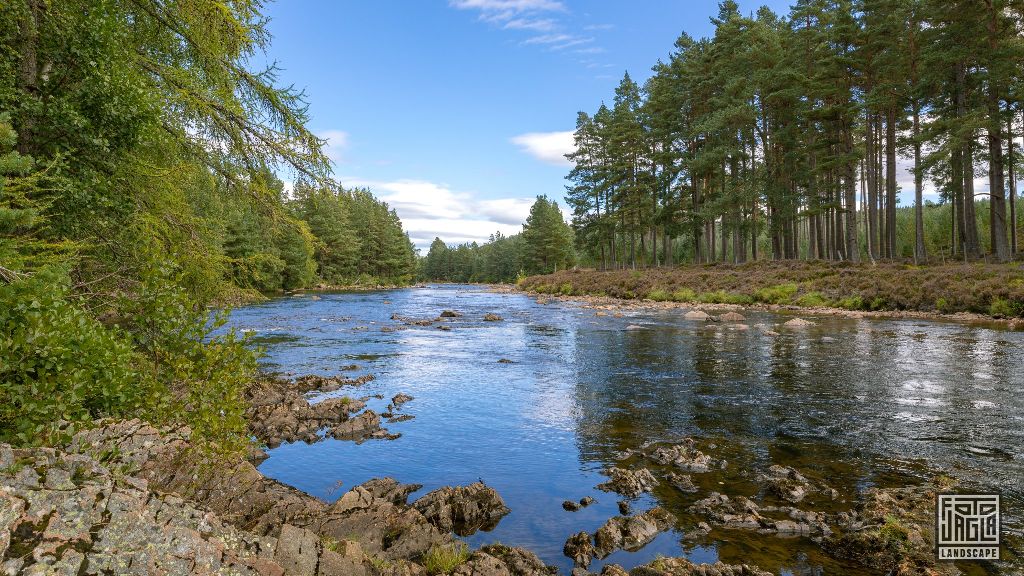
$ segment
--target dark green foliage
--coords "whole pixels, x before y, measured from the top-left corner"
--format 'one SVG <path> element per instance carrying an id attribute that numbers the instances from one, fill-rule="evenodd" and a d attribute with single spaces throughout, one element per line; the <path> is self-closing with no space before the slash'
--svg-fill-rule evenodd
<path id="1" fill-rule="evenodd" d="M 135 365 L 136 356 L 129 336 L 122 331 L 106 329 L 79 307 L 68 301 L 67 280 L 53 271 L 9 284 L 0 284 L 0 441 L 21 444 L 39 444 L 53 442 L 57 424 L 62 421 L 81 423 L 102 416 L 114 416 L 133 413 L 147 404 L 149 394 Z"/>
<path id="2" fill-rule="evenodd" d="M 927 248 L 923 194 L 928 179 L 955 209 L 944 232 L 945 257 L 1012 259 L 1020 224 L 1007 209 L 1007 192 L 1012 205 L 1021 154 L 1011 142 L 1021 129 L 1020 83 L 1024 46 L 1019 40 L 1024 11 L 1019 3 L 1002 0 L 983 2 L 940 0 L 797 0 L 784 17 L 764 7 L 755 14 L 742 14 L 734 1 L 721 1 L 712 37 L 696 40 L 683 33 L 666 61 L 659 61 L 641 91 L 627 73 L 615 90 L 612 106 L 578 114 L 567 190 L 579 252 L 585 263 L 605 270 L 657 266 L 688 260 L 692 262 L 811 259 L 850 261 L 913 258 L 916 263 L 943 260 Z M 912 159 L 916 211 L 908 228 L 899 222 L 900 158 Z M 973 181 L 987 175 L 991 189 L 983 206 Z"/>
<path id="3" fill-rule="evenodd" d="M 575 252 L 573 248 L 573 231 L 564 221 L 557 203 L 549 200 L 544 196 L 539 196 L 531 208 L 529 216 L 521 234 L 506 237 L 499 232 L 490 236 L 489 241 L 480 246 L 476 242 L 449 247 L 439 238 L 434 239 L 427 255 L 420 262 L 420 276 L 428 280 L 458 282 L 510 283 L 527 274 L 541 274 L 571 267 L 575 262 Z"/>

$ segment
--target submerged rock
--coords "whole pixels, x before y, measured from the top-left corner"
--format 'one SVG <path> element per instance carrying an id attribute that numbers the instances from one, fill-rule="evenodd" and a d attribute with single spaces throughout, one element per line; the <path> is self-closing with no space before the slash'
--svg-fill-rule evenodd
<path id="1" fill-rule="evenodd" d="M 711 316 L 704 311 L 696 310 L 689 310 L 684 316 L 685 320 L 702 321 L 711 321 Z"/>
<path id="2" fill-rule="evenodd" d="M 812 326 L 813 324 L 812 322 L 805 320 L 801 318 L 794 318 L 784 323 L 783 326 L 789 328 L 800 328 Z"/>
<path id="3" fill-rule="evenodd" d="M 690 493 L 697 492 L 698 490 L 697 486 L 693 483 L 691 476 L 684 474 L 679 474 L 671 471 L 666 477 L 667 482 L 674 487 L 683 492 Z"/>
<path id="4" fill-rule="evenodd" d="M 725 322 L 742 322 L 746 320 L 746 317 L 741 314 L 734 312 L 730 311 L 723 314 L 719 316 L 719 320 Z"/>
<path id="5" fill-rule="evenodd" d="M 726 564 L 722 562 L 718 562 L 711 564 L 695 564 L 684 558 L 666 558 L 662 557 L 642 566 L 633 569 L 628 574 L 632 576 L 773 576 L 772 573 L 747 564 Z M 626 572 L 615 564 L 613 569 L 602 572 L 602 576 L 626 576 Z"/>
<path id="6" fill-rule="evenodd" d="M 598 485 L 597 488 L 608 492 L 615 492 L 628 497 L 634 498 L 653 489 L 657 484 L 657 480 L 649 470 L 645 469 L 635 471 L 614 467 L 606 472 L 610 479 L 609 481 Z"/>
<path id="7" fill-rule="evenodd" d="M 493 313 L 487 313 L 483 318 L 484 321 L 493 322 L 502 321 L 503 319 L 501 316 Z"/>
<path id="8" fill-rule="evenodd" d="M 463 487 L 444 487 L 429 493 L 413 503 L 413 507 L 418 511 L 431 523 L 444 532 L 453 532 L 460 536 L 468 536 L 479 530 L 489 531 L 495 527 L 502 517 L 508 514 L 510 510 L 495 490 L 480 482 Z"/>
<path id="9" fill-rule="evenodd" d="M 581 509 L 581 505 L 577 502 L 569 500 L 565 500 L 562 504 L 563 509 L 567 511 L 573 512 L 577 511 Z"/>
<path id="10" fill-rule="evenodd" d="M 713 468 L 724 468 L 726 463 L 722 460 L 717 460 L 697 449 L 695 439 L 689 438 L 675 445 L 658 445 L 647 451 L 647 457 L 661 465 L 671 465 L 683 471 L 701 473 L 707 472 Z"/>
<path id="11" fill-rule="evenodd" d="M 440 318 L 456 318 L 464 316 L 459 312 L 451 310 L 445 310 L 440 313 Z"/>

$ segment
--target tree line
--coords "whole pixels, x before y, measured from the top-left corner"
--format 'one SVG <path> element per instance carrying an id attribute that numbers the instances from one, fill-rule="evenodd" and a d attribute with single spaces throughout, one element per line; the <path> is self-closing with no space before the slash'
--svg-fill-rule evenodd
<path id="1" fill-rule="evenodd" d="M 364 190 L 344 190 L 334 181 L 322 142 L 308 127 L 308 109 L 302 92 L 278 85 L 276 68 L 254 68 L 271 40 L 260 2 L 252 0 L 168 2 L 153 0 L 15 0 L 0 3 L 0 256 L 0 441 L 24 444 L 53 443 L 99 416 L 140 417 L 151 421 L 185 423 L 218 450 L 241 450 L 248 441 L 242 396 L 256 368 L 254 352 L 234 333 L 217 331 L 225 319 L 208 311 L 207 304 L 266 291 L 355 282 L 409 282 L 416 273 L 415 251 L 394 211 Z M 289 191 L 277 175 L 297 182 Z"/>
<path id="2" fill-rule="evenodd" d="M 567 193 L 581 255 L 602 269 L 668 264 L 685 258 L 697 262 L 800 258 L 856 261 L 911 257 L 918 263 L 941 257 L 1009 261 L 1018 251 L 1017 179 L 1021 153 L 1012 141 L 1022 132 L 1021 77 L 1024 49 L 1018 38 L 1024 23 L 1024 6 L 1007 0 L 798 0 L 785 17 L 764 8 L 746 17 L 732 0 L 720 1 L 713 37 L 698 39 L 682 34 L 667 61 L 659 61 L 642 87 L 625 74 L 610 105 L 577 116 Z M 943 241 L 928 248 L 923 192 L 925 180 L 935 185 L 948 216 Z M 909 238 L 901 243 L 898 168 L 900 157 L 909 157 L 915 195 Z M 988 178 L 990 193 L 977 191 L 975 179 Z"/>
<path id="3" fill-rule="evenodd" d="M 524 276 L 535 274 L 547 274 L 574 266 L 576 260 L 573 231 L 565 221 L 558 203 L 541 194 L 534 202 L 521 232 L 511 236 L 504 236 L 499 232 L 492 234 L 487 242 L 481 245 L 473 242 L 450 247 L 441 238 L 435 238 L 426 256 L 421 259 L 420 275 L 424 280 L 451 282 L 511 283 Z"/>

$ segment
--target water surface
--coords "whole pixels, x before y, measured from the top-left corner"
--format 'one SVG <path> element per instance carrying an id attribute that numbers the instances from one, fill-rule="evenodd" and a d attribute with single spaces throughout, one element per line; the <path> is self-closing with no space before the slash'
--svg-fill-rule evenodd
<path id="1" fill-rule="evenodd" d="M 632 567 L 661 555 L 687 555 L 693 560 L 755 563 L 781 574 L 858 573 L 822 556 L 808 539 L 714 532 L 707 540 L 687 540 L 685 507 L 712 489 L 751 496 L 757 492 L 751 476 L 774 463 L 794 466 L 813 478 L 825 479 L 848 498 L 871 486 L 901 486 L 921 481 L 939 470 L 979 488 L 1001 490 L 1004 498 L 1004 522 L 1019 535 L 1024 484 L 1024 334 L 988 327 L 913 320 L 814 318 L 814 327 L 766 335 L 757 325 L 776 326 L 790 317 L 746 311 L 750 330 L 683 320 L 681 310 L 624 311 L 620 317 L 560 302 L 542 304 L 525 295 L 493 293 L 475 286 L 433 286 L 419 290 L 290 296 L 234 311 L 230 325 L 250 332 L 267 348 L 266 367 L 287 373 L 332 375 L 354 363 L 377 379 L 359 389 L 336 392 L 356 396 L 404 392 L 416 397 L 403 408 L 416 419 L 386 426 L 403 436 L 394 441 L 300 443 L 278 447 L 261 467 L 262 473 L 330 501 L 367 479 L 385 476 L 424 485 L 423 491 L 481 480 L 496 488 L 513 511 L 492 531 L 467 538 L 473 546 L 496 541 L 529 548 L 567 573 L 572 563 L 561 554 L 566 537 L 583 529 L 591 533 L 617 512 L 617 496 L 594 489 L 621 451 L 652 441 L 695 436 L 715 439 L 729 465 L 725 486 L 713 486 L 695 474 L 703 491 L 694 498 L 664 487 L 633 502 L 636 511 L 659 503 L 681 516 L 681 526 L 636 553 L 619 552 L 605 560 Z M 386 332 L 392 314 L 432 319 L 447 308 L 465 315 L 447 323 L 451 332 L 433 326 Z M 598 503 L 576 513 L 562 511 L 561 501 L 590 495 Z M 481 321 L 488 311 L 504 316 L 502 323 Z M 381 411 L 387 400 L 370 404 Z"/>

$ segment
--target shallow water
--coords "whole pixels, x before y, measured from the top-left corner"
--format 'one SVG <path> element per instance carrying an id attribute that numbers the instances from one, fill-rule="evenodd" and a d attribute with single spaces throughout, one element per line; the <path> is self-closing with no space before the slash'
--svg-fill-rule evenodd
<path id="1" fill-rule="evenodd" d="M 593 310 L 558 302 L 540 304 L 525 295 L 492 293 L 474 286 L 434 286 L 424 289 L 285 297 L 234 311 L 229 325 L 251 332 L 267 350 L 266 368 L 287 373 L 337 375 L 342 366 L 354 364 L 377 379 L 363 387 L 336 392 L 356 396 L 405 392 L 416 398 L 402 408 L 416 419 L 385 426 L 403 435 L 397 440 L 356 443 L 329 439 L 313 445 L 291 444 L 272 450 L 260 469 L 265 474 L 329 501 L 369 478 L 391 476 L 402 482 L 424 484 L 423 491 L 481 480 L 496 488 L 513 511 L 492 531 L 467 538 L 473 546 L 494 542 L 527 547 L 568 573 L 572 562 L 561 554 L 566 537 L 581 530 L 592 532 L 617 512 L 617 496 L 594 489 L 619 452 L 652 441 L 694 436 L 714 439 L 729 464 L 725 485 L 716 487 L 694 474 L 703 491 L 694 497 L 663 489 L 634 501 L 634 511 L 659 504 L 680 515 L 680 526 L 636 553 L 618 552 L 589 569 L 616 562 L 629 568 L 662 555 L 688 555 L 692 560 L 754 563 L 780 574 L 859 573 L 824 557 L 810 540 L 717 531 L 705 540 L 687 541 L 683 531 L 694 522 L 682 510 L 712 489 L 753 497 L 757 490 L 751 475 L 775 463 L 793 466 L 813 478 L 825 479 L 848 499 L 869 486 L 901 486 L 921 481 L 939 471 L 977 487 L 1002 491 L 1004 522 L 1012 533 L 1020 534 L 1024 484 L 1024 333 L 986 327 L 915 320 L 864 320 L 816 317 L 814 327 L 767 336 L 756 325 L 776 326 L 789 317 L 745 311 L 751 330 L 684 320 L 679 310 L 624 311 L 624 317 L 597 316 Z M 446 308 L 465 314 L 449 323 L 450 333 L 431 326 L 381 333 L 395 312 L 407 317 L 433 318 Z M 561 501 L 591 495 L 598 503 L 575 513 L 563 511 Z M 487 311 L 502 315 L 504 322 L 482 322 Z M 381 412 L 387 400 L 369 404 Z"/>

